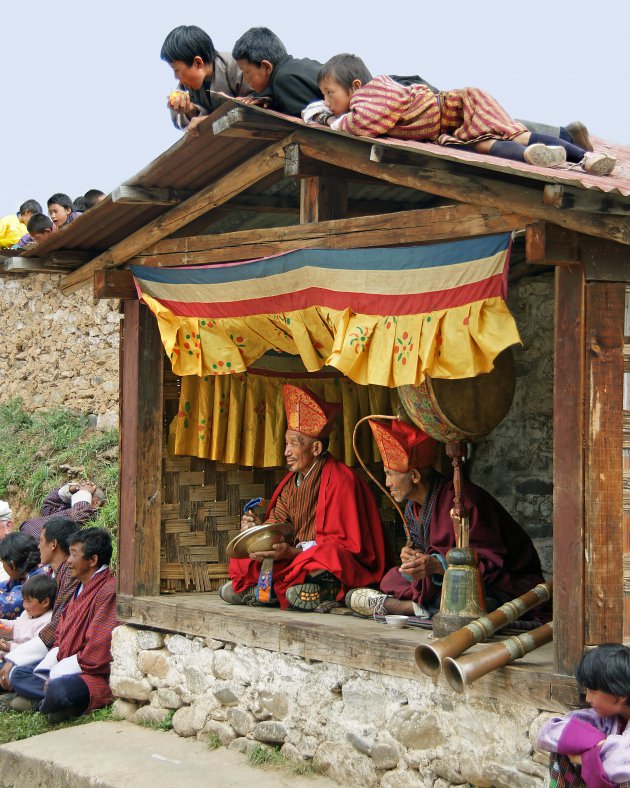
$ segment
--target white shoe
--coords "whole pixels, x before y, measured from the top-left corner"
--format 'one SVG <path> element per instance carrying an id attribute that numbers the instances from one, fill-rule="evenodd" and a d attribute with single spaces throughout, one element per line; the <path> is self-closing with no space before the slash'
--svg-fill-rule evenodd
<path id="1" fill-rule="evenodd" d="M 346 606 L 359 615 L 365 617 L 372 617 L 384 614 L 384 602 L 389 596 L 375 589 L 367 588 L 358 588 L 350 590 L 346 595 L 345 600 Z"/>
<path id="2" fill-rule="evenodd" d="M 616 158 L 602 152 L 587 152 L 584 156 L 580 163 L 581 167 L 586 173 L 599 176 L 609 175 L 614 170 L 616 163 Z"/>
<path id="3" fill-rule="evenodd" d="M 526 147 L 524 153 L 524 158 L 527 163 L 534 166 L 545 167 L 559 167 L 566 163 L 566 152 L 564 148 L 560 146 L 545 145 L 541 143 L 536 143 Z"/>

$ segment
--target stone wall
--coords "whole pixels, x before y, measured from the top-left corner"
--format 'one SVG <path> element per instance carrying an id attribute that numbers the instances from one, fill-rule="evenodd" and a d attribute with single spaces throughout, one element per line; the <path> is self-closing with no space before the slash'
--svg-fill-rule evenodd
<path id="1" fill-rule="evenodd" d="M 542 788 L 545 781 L 547 756 L 533 749 L 536 732 L 551 715 L 531 707 L 454 694 L 442 680 L 437 685 L 423 675 L 416 680 L 406 680 L 211 639 L 156 632 L 123 625 L 113 632 L 111 687 L 116 697 L 114 714 L 141 724 L 163 724 L 172 713 L 172 727 L 178 735 L 216 743 L 246 753 L 256 746 L 281 746 L 281 753 L 291 760 L 308 760 L 337 783 L 372 788 L 446 788 L 453 785 L 504 788 Z"/>
<path id="2" fill-rule="evenodd" d="M 113 428 L 118 426 L 118 367 L 119 321 L 118 301 L 93 299 L 89 287 L 64 296 L 59 289 L 60 276 L 44 274 L 3 276 L 0 280 L 0 367 L 0 401 L 22 396 L 26 410 L 35 411 L 62 405 L 76 411 L 91 414 L 95 425 L 101 428 Z"/>
<path id="3" fill-rule="evenodd" d="M 517 322 L 524 347 L 514 349 L 516 368 L 516 390 L 511 410 L 501 424 L 487 436 L 473 445 L 469 477 L 492 493 L 527 531 L 536 544 L 546 575 L 551 576 L 553 467 L 553 382 L 554 284 L 553 273 L 522 279 L 510 288 L 508 304 Z"/>

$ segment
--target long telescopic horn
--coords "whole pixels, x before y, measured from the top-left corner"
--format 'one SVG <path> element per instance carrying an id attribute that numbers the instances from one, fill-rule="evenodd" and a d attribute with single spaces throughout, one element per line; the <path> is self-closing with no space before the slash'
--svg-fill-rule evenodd
<path id="1" fill-rule="evenodd" d="M 514 622 L 529 610 L 550 599 L 552 594 L 552 581 L 538 585 L 521 596 L 504 604 L 491 613 L 473 621 L 449 635 L 437 640 L 430 644 L 421 644 L 416 647 L 415 654 L 416 663 L 422 672 L 433 678 L 439 674 L 443 660 L 447 657 L 455 658 L 475 644 L 485 640 L 498 630 Z"/>

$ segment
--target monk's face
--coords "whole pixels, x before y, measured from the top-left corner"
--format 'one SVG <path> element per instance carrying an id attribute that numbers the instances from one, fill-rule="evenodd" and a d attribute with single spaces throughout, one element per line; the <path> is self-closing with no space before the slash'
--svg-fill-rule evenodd
<path id="1" fill-rule="evenodd" d="M 411 476 L 409 472 L 398 472 L 385 467 L 385 483 L 395 501 L 399 503 L 411 497 L 414 487 L 411 480 Z"/>
<path id="2" fill-rule="evenodd" d="M 305 473 L 313 464 L 315 460 L 321 453 L 321 442 L 316 439 L 310 437 L 293 430 L 287 430 L 285 436 L 285 448 L 284 455 L 286 459 L 288 469 L 293 472 Z"/>

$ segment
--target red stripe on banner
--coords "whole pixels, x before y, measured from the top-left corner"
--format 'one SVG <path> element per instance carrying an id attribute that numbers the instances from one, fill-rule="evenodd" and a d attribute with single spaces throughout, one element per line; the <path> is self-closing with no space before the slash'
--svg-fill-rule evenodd
<path id="1" fill-rule="evenodd" d="M 502 296 L 503 272 L 484 280 L 452 289 L 417 294 L 391 295 L 334 292 L 321 288 L 309 288 L 289 294 L 228 302 L 187 302 L 159 299 L 160 303 L 169 309 L 174 315 L 182 317 L 223 318 L 250 317 L 257 315 L 266 315 L 290 312 L 315 306 L 339 310 L 350 309 L 357 314 L 374 315 L 395 315 L 420 314 L 461 306 L 484 299 Z"/>

